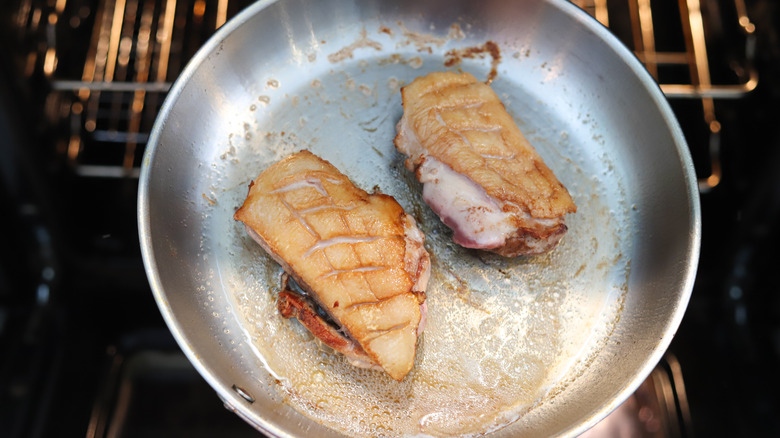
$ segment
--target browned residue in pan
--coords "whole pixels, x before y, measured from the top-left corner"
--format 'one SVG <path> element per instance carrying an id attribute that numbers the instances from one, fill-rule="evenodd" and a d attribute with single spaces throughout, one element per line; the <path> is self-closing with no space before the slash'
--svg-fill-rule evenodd
<path id="1" fill-rule="evenodd" d="M 445 55 L 445 59 L 444 66 L 451 67 L 460 64 L 463 59 L 484 58 L 487 54 L 492 58 L 490 71 L 485 82 L 489 84 L 494 80 L 497 75 L 497 67 L 501 60 L 501 55 L 499 46 L 494 41 L 488 41 L 482 45 L 449 50 Z"/>
<path id="2" fill-rule="evenodd" d="M 208 196 L 204 193 L 202 193 L 202 196 L 205 201 L 206 199 L 206 203 L 207 201 L 209 205 L 213 206 L 217 204 L 217 203 L 216 199 L 213 198 Z"/>
<path id="3" fill-rule="evenodd" d="M 382 45 L 378 42 L 368 38 L 366 29 L 362 28 L 360 32 L 360 38 L 351 44 L 334 53 L 331 53 L 327 58 L 329 62 L 336 63 L 347 59 L 351 59 L 354 57 L 353 52 L 358 49 L 363 48 L 372 48 L 378 51 L 382 50 Z"/>
<path id="4" fill-rule="evenodd" d="M 398 21 L 397 24 L 405 39 L 398 45 L 403 46 L 414 45 L 418 52 L 426 52 L 432 55 L 433 51 L 432 46 L 440 47 L 449 41 L 454 40 L 459 40 L 466 37 L 459 23 L 453 23 L 449 28 L 448 35 L 441 37 L 431 34 L 412 31 L 405 27 L 404 22 Z"/>

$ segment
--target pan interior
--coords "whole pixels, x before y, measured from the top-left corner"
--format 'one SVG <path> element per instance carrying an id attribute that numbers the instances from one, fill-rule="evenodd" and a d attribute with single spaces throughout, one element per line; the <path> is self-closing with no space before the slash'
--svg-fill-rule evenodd
<path id="1" fill-rule="evenodd" d="M 660 114 L 637 116 L 632 106 L 654 104 L 645 87 L 624 64 L 603 65 L 575 50 L 578 44 L 593 49 L 590 56 L 615 55 L 597 36 L 546 2 L 518 2 L 512 15 L 501 14 L 502 2 L 493 3 L 493 16 L 485 17 L 474 11 L 403 12 L 406 2 L 386 11 L 374 2 L 364 2 L 365 10 L 329 11 L 326 2 L 286 2 L 259 7 L 221 35 L 187 70 L 186 84 L 175 87 L 153 133 L 142 183 L 142 239 L 154 256 L 152 281 L 159 305 L 180 344 L 207 380 L 250 422 L 279 436 L 324 428 L 349 436 L 476 435 L 496 430 L 516 436 L 580 431 L 641 376 L 636 375 L 663 336 L 681 296 L 643 297 L 632 290 L 634 276 L 631 267 L 648 256 L 636 251 L 637 240 L 655 231 L 647 226 L 646 208 L 652 201 L 643 182 L 655 171 L 670 169 L 665 184 L 685 184 L 674 139 Z M 412 372 L 399 384 L 382 373 L 351 368 L 342 357 L 322 346 L 294 320 L 282 320 L 275 308 L 281 270 L 231 217 L 246 196 L 248 183 L 273 162 L 304 148 L 331 162 L 361 188 L 391 194 L 418 222 L 432 257 L 432 275 L 427 292 L 428 321 Z M 487 78 L 496 65 L 491 57 L 474 49 L 452 66 L 453 59 L 491 40 L 502 52 L 492 85 L 523 132 L 572 195 L 579 211 L 567 217 L 568 233 L 552 253 L 539 257 L 510 259 L 453 245 L 451 233 L 421 200 L 421 189 L 391 142 L 402 110 L 399 87 L 429 72 L 451 68 Z M 635 332 L 624 314 L 644 303 L 657 324 Z M 669 217 L 689 214 L 684 194 L 666 199 Z M 686 259 L 685 249 L 673 248 L 653 263 L 678 266 Z M 666 280 L 660 267 L 658 290 L 679 288 L 680 276 Z M 257 400 L 247 404 L 227 389 L 235 384 Z M 615 365 L 602 383 L 590 368 Z M 656 147 L 660 158 L 637 159 L 635 153 Z M 689 223 L 683 222 L 671 237 L 687 236 Z M 603 79 L 607 71 L 624 79 L 613 84 Z"/>
<path id="2" fill-rule="evenodd" d="M 207 197 L 216 201 L 204 222 L 208 249 L 219 263 L 220 288 L 210 292 L 232 305 L 232 312 L 245 330 L 235 341 L 251 343 L 265 366 L 281 381 L 280 388 L 290 405 L 319 422 L 349 435 L 386 435 L 480 433 L 502 425 L 544 401 L 553 387 L 559 386 L 588 362 L 608 336 L 618 318 L 627 283 L 630 240 L 629 213 L 620 174 L 603 170 L 612 167 L 605 154 L 582 153 L 582 144 L 595 142 L 584 120 L 566 120 L 527 91 L 518 78 L 502 75 L 493 83 L 524 132 L 571 191 L 580 211 L 568 217 L 569 232 L 560 248 L 542 257 L 508 259 L 452 245 L 451 233 L 422 201 L 420 186 L 403 166 L 403 157 L 395 151 L 392 140 L 401 111 L 399 87 L 419 75 L 444 68 L 441 56 L 412 53 L 400 55 L 416 61 L 394 63 L 387 55 L 368 53 L 359 60 L 313 65 L 329 69 L 303 74 L 283 70 L 260 81 L 269 85 L 247 109 L 242 127 L 228 135 L 213 169 L 217 179 Z M 248 182 L 273 162 L 305 147 L 331 162 L 366 191 L 379 190 L 395 197 L 415 218 L 427 237 L 426 246 L 433 256 L 432 278 L 427 292 L 429 315 L 413 372 L 400 384 L 381 373 L 352 368 L 341 356 L 323 347 L 294 320 L 283 320 L 274 309 L 281 270 L 230 216 L 246 195 Z M 484 77 L 488 62 L 462 66 Z"/>

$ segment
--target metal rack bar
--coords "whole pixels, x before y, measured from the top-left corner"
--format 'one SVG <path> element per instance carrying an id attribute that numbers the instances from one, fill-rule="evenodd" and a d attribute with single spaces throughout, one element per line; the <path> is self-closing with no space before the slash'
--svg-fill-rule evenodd
<path id="1" fill-rule="evenodd" d="M 689 18 L 682 20 L 686 46 L 689 57 L 689 67 L 692 86 L 699 87 L 704 89 L 712 87 L 706 46 L 706 41 L 704 37 L 704 24 L 702 16 L 700 0 L 678 0 L 681 16 Z M 710 175 L 699 179 L 699 189 L 703 192 L 710 191 L 719 184 L 722 176 L 720 161 L 720 136 L 721 126 L 716 117 L 713 97 L 704 94 L 701 99 L 705 123 L 709 132 Z"/>
<path id="2" fill-rule="evenodd" d="M 90 91 L 97 92 L 103 91 L 112 92 L 133 92 L 138 90 L 142 90 L 146 92 L 157 92 L 161 93 L 169 91 L 172 85 L 170 82 L 153 82 L 139 83 L 123 81 L 124 82 L 97 82 L 85 81 L 63 80 L 56 80 L 51 83 L 52 89 L 56 91 L 73 91 L 78 92 L 80 97 L 85 91 L 87 98 Z"/>

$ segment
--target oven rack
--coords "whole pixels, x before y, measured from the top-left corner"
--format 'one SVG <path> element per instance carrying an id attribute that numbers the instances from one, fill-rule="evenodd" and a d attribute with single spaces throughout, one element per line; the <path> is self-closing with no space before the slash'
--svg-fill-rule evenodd
<path id="1" fill-rule="evenodd" d="M 706 29 L 703 13 L 703 7 L 709 5 L 710 9 L 717 10 L 712 0 L 678 0 L 679 17 L 671 17 L 667 14 L 654 14 L 654 3 L 650 0 L 621 0 L 625 7 L 622 12 L 626 14 L 630 22 L 630 34 L 620 39 L 635 52 L 635 54 L 659 84 L 667 98 L 738 98 L 755 89 L 758 83 L 758 73 L 752 65 L 755 49 L 755 26 L 747 15 L 747 9 L 744 0 L 732 0 L 737 23 L 745 39 L 745 59 L 742 65 L 733 66 L 736 76 L 733 83 L 716 84 L 711 80 L 707 44 Z M 683 50 L 663 50 L 657 47 L 658 34 L 657 23 L 676 19 L 681 30 L 684 46 Z M 574 4 L 583 9 L 609 29 L 610 19 L 618 8 L 609 7 L 618 0 L 571 0 Z M 689 70 L 689 83 L 679 83 L 667 82 L 659 78 L 659 69 L 671 66 L 683 66 Z"/>
<path id="2" fill-rule="evenodd" d="M 22 40 L 33 41 L 21 68 L 28 76 L 41 75 L 47 79 L 51 89 L 45 105 L 47 119 L 54 132 L 57 151 L 78 177 L 138 178 L 144 149 L 155 118 L 170 87 L 186 63 L 216 30 L 250 2 L 242 0 L 19 0 L 13 20 L 20 30 Z"/>
<path id="3" fill-rule="evenodd" d="M 708 137 L 706 154 L 708 158 L 709 174 L 698 179 L 699 189 L 702 193 L 709 192 L 719 184 L 722 176 L 720 158 L 721 131 L 722 127 L 716 116 L 714 99 L 730 99 L 739 98 L 754 90 L 758 84 L 758 74 L 753 65 L 755 54 L 755 26 L 748 17 L 745 0 L 733 0 L 729 6 L 733 11 L 721 11 L 716 0 L 678 0 L 675 11 L 657 11 L 660 1 L 643 0 L 572 0 L 574 4 L 583 9 L 608 28 L 615 13 L 626 15 L 630 24 L 620 39 L 631 49 L 658 83 L 661 89 L 669 99 L 699 99 L 705 129 Z M 729 83 L 717 83 L 712 79 L 707 34 L 708 28 L 705 24 L 705 12 L 717 22 L 724 15 L 733 15 L 744 43 L 744 59 L 739 63 L 732 63 L 733 77 Z M 665 49 L 670 45 L 664 39 L 670 28 L 680 31 L 678 45 L 672 50 Z M 684 70 L 683 77 L 687 82 L 668 81 L 663 78 L 664 70 Z M 727 23 L 710 23 L 710 34 L 722 26 Z M 673 2 L 665 1 L 665 6 L 669 7 Z M 673 77 L 679 80 L 680 76 Z"/>
<path id="4" fill-rule="evenodd" d="M 172 83 L 187 61 L 218 27 L 248 3 L 237 0 L 50 0 L 44 3 L 33 0 L 19 0 L 15 21 L 40 40 L 41 44 L 32 44 L 23 69 L 29 74 L 39 73 L 48 78 L 52 89 L 47 104 L 47 114 L 56 131 L 57 150 L 77 175 L 85 177 L 138 178 L 144 148 L 155 117 Z M 715 115 L 715 99 L 737 99 L 756 88 L 758 77 L 752 65 L 755 49 L 755 25 L 750 21 L 744 0 L 678 0 L 677 5 L 667 0 L 570 0 L 606 26 L 636 54 L 670 100 L 699 100 L 709 144 L 691 146 L 706 149 L 710 174 L 700 178 L 700 190 L 705 192 L 717 186 L 721 177 L 719 152 L 721 126 Z M 709 37 L 724 28 L 737 28 L 744 42 L 744 51 L 726 68 L 734 73 L 728 78 L 713 78 L 711 64 L 714 58 L 708 54 Z M 84 54 L 72 49 L 60 50 L 61 35 L 75 31 L 86 34 L 89 43 Z"/>

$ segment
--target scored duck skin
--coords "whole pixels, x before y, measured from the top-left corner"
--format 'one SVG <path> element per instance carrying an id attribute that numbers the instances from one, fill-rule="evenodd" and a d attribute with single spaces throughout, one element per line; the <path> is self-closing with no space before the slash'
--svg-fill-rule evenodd
<path id="1" fill-rule="evenodd" d="M 576 206 L 568 192 L 523 135 L 493 90 L 469 73 L 435 72 L 416 79 L 401 90 L 404 113 L 397 126 L 397 135 L 394 140 L 396 148 L 408 157 L 404 163 L 423 185 L 423 199 L 453 231 L 453 241 L 464 247 L 488 250 L 505 256 L 534 255 L 549 251 L 556 246 L 566 232 L 565 214 L 576 212 Z"/>
<path id="2" fill-rule="evenodd" d="M 315 336 L 319 334 L 324 343 L 345 354 L 353 365 L 382 369 L 395 380 L 402 380 L 413 366 L 417 340 L 424 323 L 425 291 L 430 273 L 430 258 L 424 247 L 424 237 L 413 220 L 392 197 L 384 194 L 369 194 L 355 186 L 330 163 L 305 150 L 277 162 L 264 171 L 251 183 L 248 196 L 233 218 L 245 224 L 247 231 L 292 277 L 308 296 L 341 327 L 330 331 L 312 308 L 297 294 L 285 288 L 280 295 L 278 306 L 282 316 L 299 318 Z M 333 339 L 343 335 L 343 340 Z"/>

